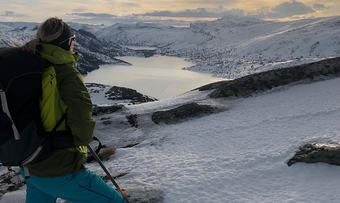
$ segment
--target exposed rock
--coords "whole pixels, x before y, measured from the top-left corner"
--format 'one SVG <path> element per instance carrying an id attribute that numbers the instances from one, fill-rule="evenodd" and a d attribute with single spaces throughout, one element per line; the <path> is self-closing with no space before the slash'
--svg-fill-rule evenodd
<path id="1" fill-rule="evenodd" d="M 85 83 L 85 85 L 87 89 L 90 94 L 98 94 L 103 95 L 105 91 L 106 91 L 112 86 L 106 85 L 95 83 Z"/>
<path id="2" fill-rule="evenodd" d="M 106 120 L 101 123 L 104 125 L 111 125 L 112 123 L 112 121 L 108 120 Z"/>
<path id="3" fill-rule="evenodd" d="M 82 29 L 74 30 L 77 36 L 77 45 L 75 48 L 80 55 L 80 59 L 77 64 L 77 68 L 82 74 L 86 74 L 88 72 L 98 69 L 100 65 L 107 64 L 130 64 L 126 62 L 115 58 L 114 57 L 123 55 L 128 53 L 121 46 L 113 44 L 108 45 L 105 41 L 99 39 L 93 34 Z"/>
<path id="4" fill-rule="evenodd" d="M 158 111 L 152 114 L 152 121 L 157 124 L 158 124 L 162 122 L 168 124 L 178 123 L 179 122 L 185 119 L 199 116 L 209 114 L 216 112 L 217 109 L 208 105 L 200 105 L 196 103 L 189 103 L 173 109 L 165 111 Z"/>
<path id="5" fill-rule="evenodd" d="M 133 89 L 122 87 L 113 86 L 112 88 L 105 93 L 108 99 L 113 100 L 131 100 L 131 103 L 135 104 L 148 102 L 157 101 L 157 99 L 144 95 L 140 93 Z"/>
<path id="6" fill-rule="evenodd" d="M 92 112 L 93 116 L 97 116 L 107 114 L 113 113 L 117 111 L 122 109 L 123 107 L 123 105 L 118 105 L 104 106 L 100 106 L 94 105 L 92 109 Z"/>
<path id="7" fill-rule="evenodd" d="M 89 92 L 89 93 L 94 94 L 97 99 L 101 102 L 105 101 L 106 100 L 113 100 L 113 102 L 111 101 L 107 101 L 107 103 L 114 103 L 116 104 L 123 103 L 126 105 L 136 104 L 154 101 L 158 100 L 157 99 L 144 95 L 140 93 L 133 89 L 122 87 L 113 86 L 100 84 L 96 83 L 87 83 L 85 84 Z"/>
<path id="8" fill-rule="evenodd" d="M 88 88 L 105 88 L 108 86 L 106 85 L 105 85 L 97 83 L 85 83 L 85 86 Z"/>
<path id="9" fill-rule="evenodd" d="M 199 88 L 197 89 L 201 91 L 215 89 L 209 96 L 213 98 L 226 97 L 243 97 L 252 95 L 254 93 L 271 89 L 275 87 L 286 85 L 294 82 L 303 81 L 311 81 L 320 80 L 326 77 L 327 78 L 336 77 L 340 75 L 340 57 L 338 57 L 308 64 L 300 65 L 287 68 L 277 69 L 245 76 L 234 80 L 229 81 L 225 81 L 214 83 Z"/>
<path id="10" fill-rule="evenodd" d="M 164 193 L 161 191 L 157 189 L 149 189 L 145 187 L 140 187 L 142 188 L 136 188 L 126 189 L 126 193 L 128 198 L 131 203 L 162 203 L 164 200 Z"/>
<path id="11" fill-rule="evenodd" d="M 82 51 L 84 52 L 79 52 L 80 55 L 80 59 L 76 65 L 77 68 L 81 74 L 85 74 L 94 70 L 96 70 L 100 68 L 100 64 L 101 65 L 105 64 L 105 62 L 97 58 L 95 54 L 89 53 Z"/>
<path id="12" fill-rule="evenodd" d="M 19 172 L 10 171 L 10 172 L 5 173 L 0 176 L 0 197 L 6 193 L 18 190 L 25 184 L 24 181 L 22 181 L 20 177 Z"/>
<path id="13" fill-rule="evenodd" d="M 135 114 L 127 116 L 126 117 L 128 121 L 132 127 L 138 128 L 138 119 L 137 121 L 138 116 Z"/>
<path id="14" fill-rule="evenodd" d="M 287 165 L 290 166 L 298 162 L 311 163 L 316 163 L 320 162 L 335 165 L 340 165 L 340 144 L 307 144 L 305 145 L 300 147 L 298 152 L 287 162 Z"/>
<path id="15" fill-rule="evenodd" d="M 140 144 L 141 143 L 137 142 L 135 143 L 129 144 L 125 146 L 121 147 L 124 148 L 131 148 Z"/>
<path id="16" fill-rule="evenodd" d="M 105 146 L 98 152 L 100 153 L 97 153 L 98 156 L 101 161 L 106 161 L 110 159 L 110 157 L 114 155 L 116 151 L 116 148 L 113 146 Z M 95 161 L 95 159 L 91 153 L 88 153 L 87 159 L 87 163 L 90 163 Z"/>
<path id="17" fill-rule="evenodd" d="M 156 53 L 156 49 L 154 50 L 132 50 L 135 51 L 136 55 L 140 56 L 141 55 L 145 57 L 151 57 L 155 55 Z"/>
<path id="18" fill-rule="evenodd" d="M 103 117 L 99 119 L 102 121 L 110 120 L 112 118 L 110 117 Z"/>

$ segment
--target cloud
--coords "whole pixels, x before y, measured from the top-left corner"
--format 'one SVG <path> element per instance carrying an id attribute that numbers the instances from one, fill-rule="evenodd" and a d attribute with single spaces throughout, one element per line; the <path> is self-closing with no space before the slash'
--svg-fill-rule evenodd
<path id="1" fill-rule="evenodd" d="M 123 6 L 132 8 L 136 8 L 140 7 L 140 5 L 136 3 L 122 3 Z"/>
<path id="2" fill-rule="evenodd" d="M 71 13 L 67 15 L 82 17 L 91 18 L 111 18 L 116 17 L 115 15 L 104 13 L 100 13 L 84 12 L 74 12 L 76 13 Z"/>
<path id="3" fill-rule="evenodd" d="M 326 10 L 327 8 L 324 4 L 316 3 L 314 5 L 313 3 L 313 8 L 316 10 Z"/>
<path id="4" fill-rule="evenodd" d="M 76 13 L 80 13 L 85 12 L 88 10 L 84 8 L 75 8 L 71 10 L 73 11 L 71 12 Z"/>
<path id="5" fill-rule="evenodd" d="M 148 13 L 141 14 L 141 16 L 145 16 L 162 17 L 181 17 L 200 18 L 215 18 L 222 17 L 226 15 L 244 15 L 244 11 L 239 9 L 236 9 L 226 10 L 222 8 L 214 9 L 199 8 L 195 9 L 189 9 L 175 12 L 167 11 L 156 11 Z"/>
<path id="6" fill-rule="evenodd" d="M 92 23 L 99 24 L 97 23 L 111 24 L 112 22 L 117 16 L 111 14 L 105 13 L 84 12 L 83 12 L 72 12 L 74 13 L 70 13 L 66 14 L 66 16 L 67 20 L 75 22 L 88 23 Z"/>
<path id="7" fill-rule="evenodd" d="M 178 11 L 169 11 L 165 10 L 161 11 L 154 11 L 138 15 L 140 16 L 163 17 L 177 17 L 200 18 L 219 18 L 228 15 L 232 15 L 243 16 L 248 15 L 253 17 L 262 18 L 278 19 L 283 18 L 287 18 L 309 14 L 314 13 L 318 10 L 322 10 L 326 9 L 326 5 L 315 3 L 312 7 L 305 4 L 297 0 L 289 0 L 273 7 L 267 8 L 263 8 L 259 9 L 254 12 L 250 12 L 245 10 L 239 9 L 225 9 L 222 5 L 218 8 L 213 9 L 205 8 L 189 9 Z M 224 3 L 227 2 L 235 2 L 232 0 L 228 1 L 220 0 L 214 0 L 214 2 Z M 189 1 L 201 1 L 199 0 L 186 0 Z"/>
<path id="8" fill-rule="evenodd" d="M 257 16 L 263 18 L 284 18 L 291 17 L 299 15 L 303 15 L 313 13 L 316 11 L 311 7 L 305 4 L 296 0 L 290 0 L 292 1 L 285 2 L 274 7 L 270 9 L 259 9 L 257 12 Z"/>
<path id="9" fill-rule="evenodd" d="M 19 17 L 25 17 L 26 15 L 14 12 L 15 11 L 3 11 L 5 12 L 0 12 L 0 16 L 3 17 L 8 17 L 12 18 Z"/>
<path id="10" fill-rule="evenodd" d="M 310 16 L 318 17 L 340 15 L 340 0 L 246 0 L 148 0 L 56 0 L 0 0 L 0 18 L 6 20 L 41 21 L 50 16 L 54 16 L 91 21 L 103 19 L 108 22 L 112 17 L 110 14 L 121 16 L 138 16 L 147 18 L 168 17 L 185 17 L 197 19 L 202 18 L 218 18 L 228 14 L 237 15 L 255 15 L 256 17 L 280 19 L 281 18 L 302 18 Z M 87 11 L 93 15 L 86 15 Z M 108 14 L 110 15 L 99 15 L 101 14 Z"/>

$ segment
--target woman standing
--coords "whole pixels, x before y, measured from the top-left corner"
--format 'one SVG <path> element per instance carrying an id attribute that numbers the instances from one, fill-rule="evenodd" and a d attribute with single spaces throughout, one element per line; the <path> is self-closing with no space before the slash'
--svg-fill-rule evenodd
<path id="1" fill-rule="evenodd" d="M 50 65 L 44 72 L 42 78 L 43 89 L 42 100 L 40 104 L 41 114 L 41 120 L 46 132 L 50 132 L 57 126 L 56 133 L 70 133 L 77 147 L 72 147 L 64 149 L 54 150 L 51 156 L 44 160 L 27 166 L 25 173 L 29 173 L 29 177 L 26 181 L 27 185 L 26 196 L 26 203 L 55 203 L 58 197 L 73 203 L 123 203 L 122 198 L 118 192 L 104 182 L 101 178 L 87 170 L 84 166 L 86 160 L 87 146 L 92 139 L 95 123 L 92 118 L 91 110 L 92 106 L 90 96 L 82 81 L 80 73 L 74 68 L 78 57 L 74 54 L 75 36 L 69 26 L 59 18 L 51 18 L 43 22 L 38 29 L 36 39 L 26 44 L 22 49 L 33 52 L 47 61 Z"/>

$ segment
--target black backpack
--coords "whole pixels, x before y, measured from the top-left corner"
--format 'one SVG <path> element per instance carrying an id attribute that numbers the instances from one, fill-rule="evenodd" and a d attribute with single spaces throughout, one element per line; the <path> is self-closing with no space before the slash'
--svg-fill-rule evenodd
<path id="1" fill-rule="evenodd" d="M 19 48 L 0 48 L 0 163 L 5 166 L 24 166 L 30 163 L 34 163 L 48 158 L 55 149 L 60 149 L 74 146 L 72 134 L 70 130 L 64 131 L 55 131 L 66 117 L 66 113 L 60 120 L 50 133 L 45 132 L 41 121 L 40 101 L 42 97 L 42 74 L 47 67 L 51 65 L 40 57 L 34 54 L 24 51 Z"/>

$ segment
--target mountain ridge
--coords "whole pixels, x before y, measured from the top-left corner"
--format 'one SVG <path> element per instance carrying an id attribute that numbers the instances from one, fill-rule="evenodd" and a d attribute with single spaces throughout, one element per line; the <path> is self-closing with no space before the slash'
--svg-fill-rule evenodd
<path id="1" fill-rule="evenodd" d="M 173 55 L 188 58 L 197 64 L 188 70 L 212 73 L 218 76 L 230 78 L 237 78 L 252 73 L 274 68 L 279 64 L 286 67 L 292 63 L 307 62 L 325 59 L 323 58 L 340 56 L 340 17 L 329 17 L 283 22 L 267 21 L 255 19 L 247 17 L 228 17 L 209 22 L 197 23 L 192 23 L 190 27 L 182 28 L 184 27 L 159 26 L 155 24 L 152 26 L 140 28 L 137 24 L 126 24 L 118 29 L 115 25 L 99 30 L 96 34 L 99 38 L 116 43 L 120 43 L 135 46 L 144 46 L 157 47 L 160 54 L 169 55 Z M 290 62 L 286 65 L 282 65 L 288 62 Z M 267 67 L 266 64 L 272 64 Z"/>
<path id="2" fill-rule="evenodd" d="M 80 60 L 77 67 L 80 72 L 84 74 L 99 68 L 100 65 L 109 64 L 124 64 L 128 65 L 130 63 L 114 58 L 117 56 L 128 55 L 132 52 L 118 45 L 111 44 L 109 45 L 104 41 L 100 40 L 93 34 L 81 29 L 77 30 L 74 29 L 77 38 L 76 41 L 77 45 L 75 49 L 80 55 Z M 27 42 L 34 38 L 39 23 L 13 22 L 0 22 L 0 47 L 15 47 L 24 45 Z"/>

